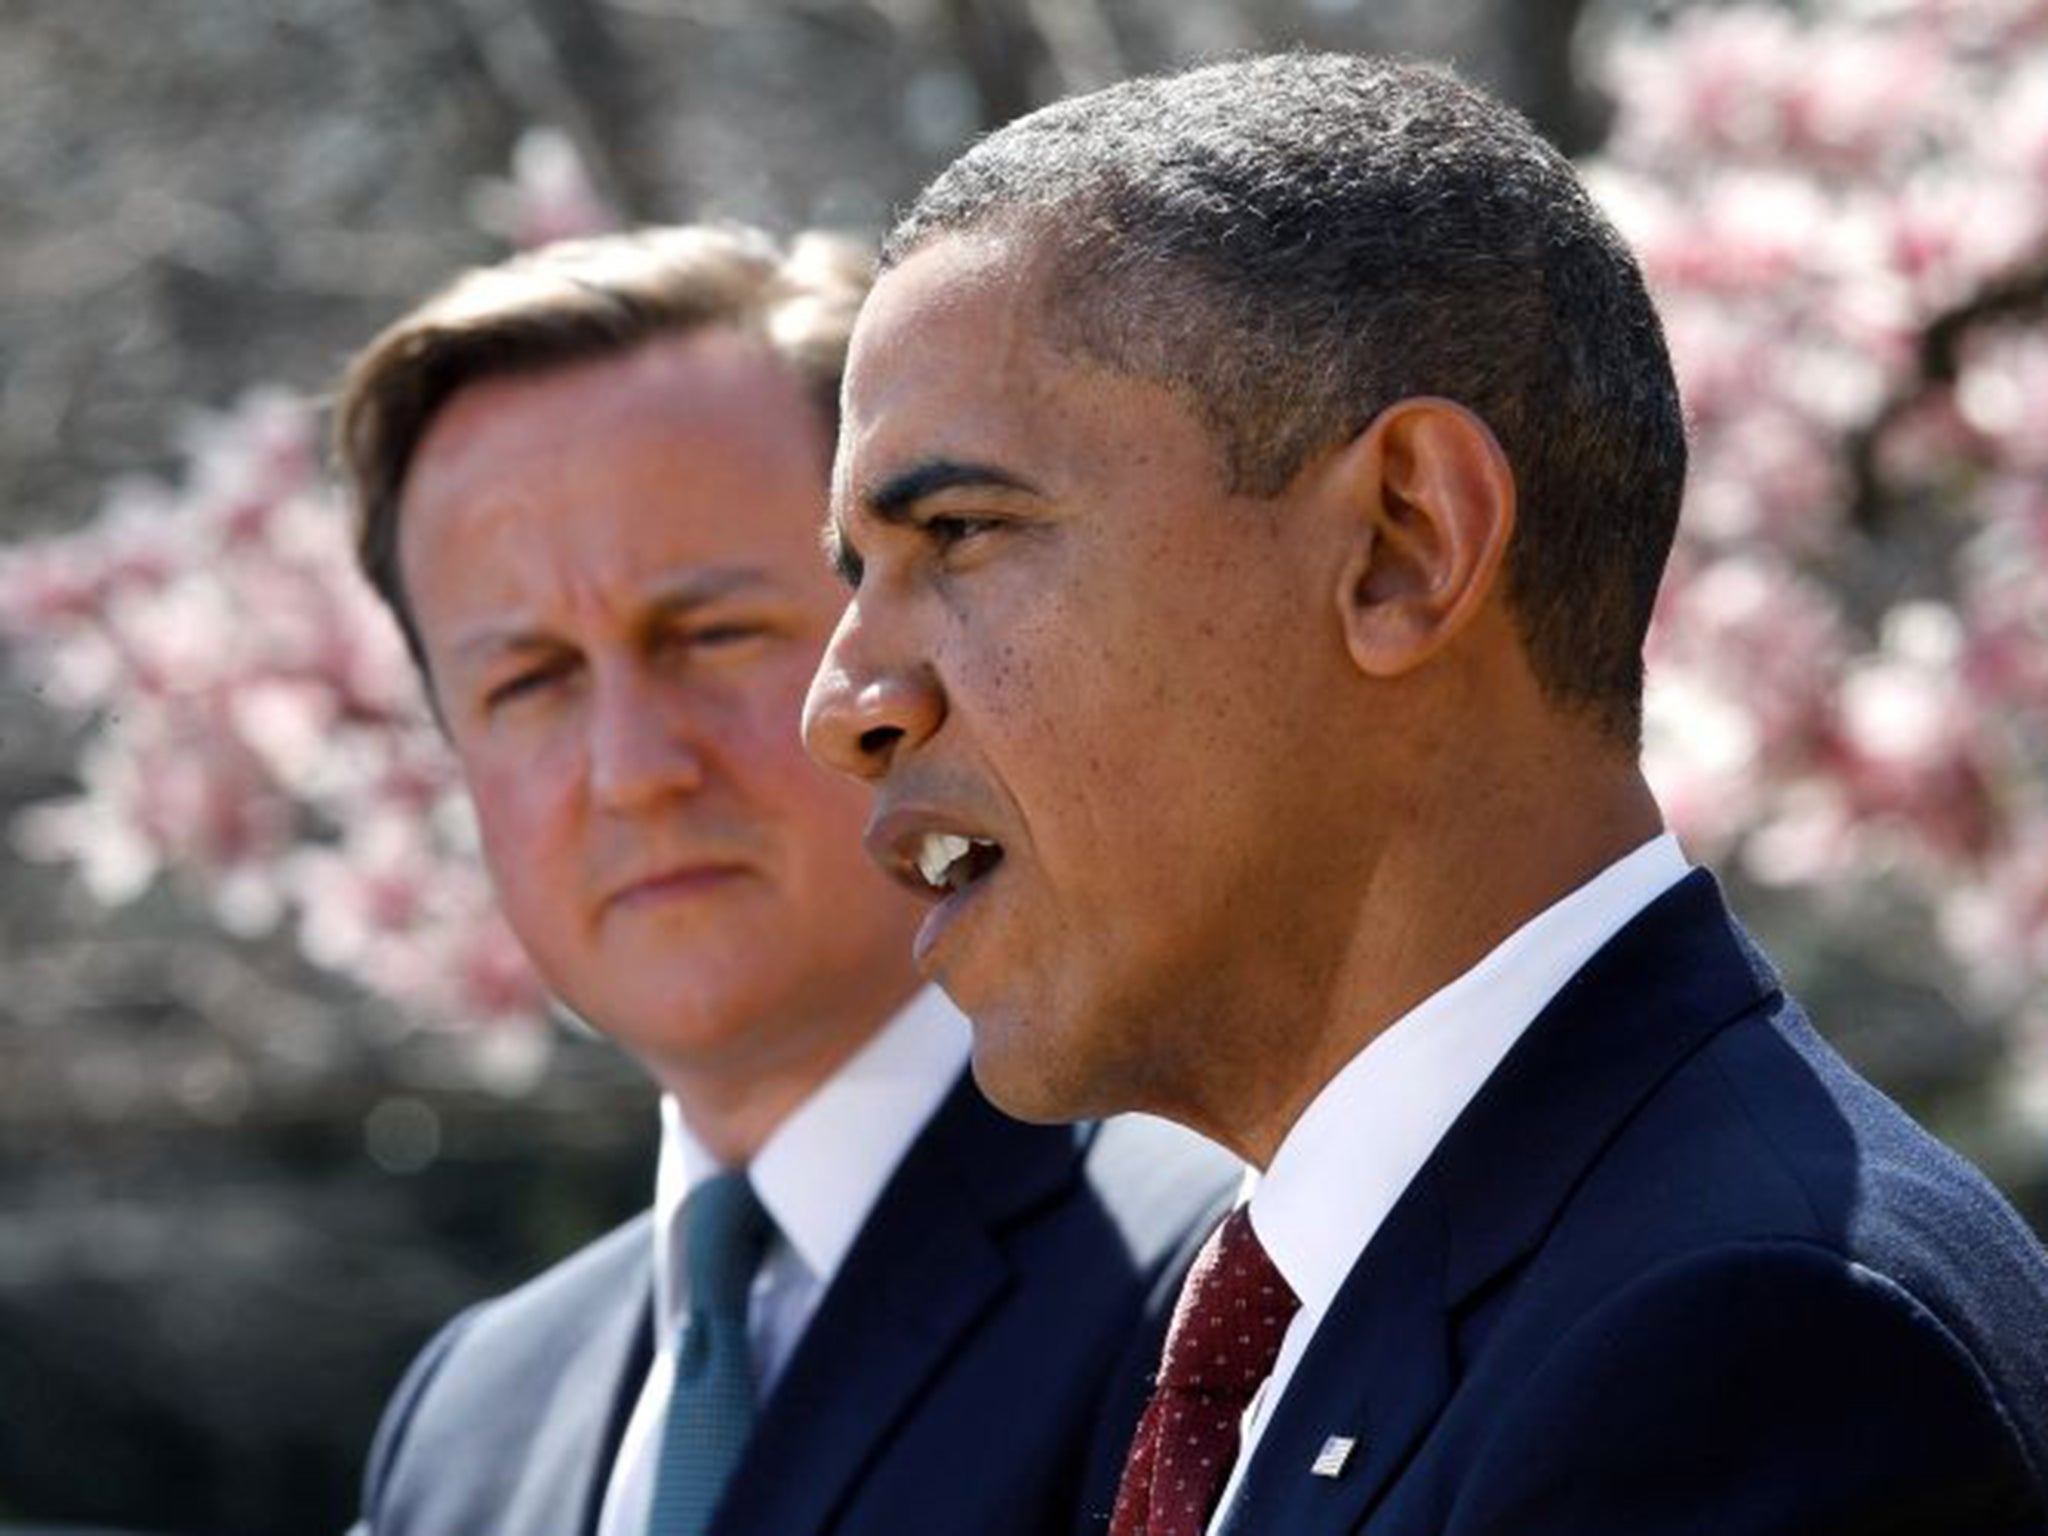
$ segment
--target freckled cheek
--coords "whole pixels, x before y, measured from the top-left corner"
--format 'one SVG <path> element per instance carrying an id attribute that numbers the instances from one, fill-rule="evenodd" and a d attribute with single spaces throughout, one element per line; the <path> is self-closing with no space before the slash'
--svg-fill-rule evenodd
<path id="1" fill-rule="evenodd" d="M 1033 651 L 1030 635 L 1017 634 L 991 644 L 985 651 L 952 656 L 942 666 L 948 714 L 958 720 L 958 727 L 1001 780 L 1031 777 L 1030 763 L 1070 737 L 1072 698 L 1045 682 L 1045 669 Z"/>
<path id="2" fill-rule="evenodd" d="M 1176 900 L 1185 881 L 1178 861 L 1158 854 L 1204 834 L 1201 807 L 1213 791 L 1208 779 L 1247 726 L 1230 707 L 1181 635 L 1134 627 L 1090 635 L 1074 666 L 1052 669 L 1024 690 L 1035 709 L 1019 710 L 1005 734 L 1034 764 L 1032 799 L 1058 826 L 1045 835 L 1084 853 L 1078 872 L 1091 883 L 1155 905 Z"/>
<path id="3" fill-rule="evenodd" d="M 1000 635 L 955 661 L 950 700 L 993 779 L 1017 805 L 1032 838 L 1046 857 L 1066 862 L 1056 848 L 1089 849 L 1099 846 L 1113 804 L 1127 793 L 1133 771 L 1142 771 L 1150 749 L 1129 727 L 1127 659 L 1118 640 L 1090 623 L 1084 604 L 1045 605 L 996 632 Z"/>

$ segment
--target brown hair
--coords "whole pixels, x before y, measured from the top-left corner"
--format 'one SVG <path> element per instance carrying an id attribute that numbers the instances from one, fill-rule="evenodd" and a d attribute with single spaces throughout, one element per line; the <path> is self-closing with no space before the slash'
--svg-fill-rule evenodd
<path id="1" fill-rule="evenodd" d="M 551 244 L 495 265 L 470 269 L 382 332 L 348 365 L 335 406 L 334 452 L 353 504 L 358 565 L 393 613 L 424 679 L 428 668 L 397 560 L 400 501 L 411 461 L 436 414 L 460 389 L 483 378 L 539 372 L 627 353 L 653 339 L 708 327 L 730 328 L 759 338 L 805 385 L 828 435 L 836 432 L 839 383 L 855 315 L 872 279 L 872 258 L 854 241 L 816 233 L 799 235 L 786 247 L 762 231 L 733 223 L 656 228 Z"/>

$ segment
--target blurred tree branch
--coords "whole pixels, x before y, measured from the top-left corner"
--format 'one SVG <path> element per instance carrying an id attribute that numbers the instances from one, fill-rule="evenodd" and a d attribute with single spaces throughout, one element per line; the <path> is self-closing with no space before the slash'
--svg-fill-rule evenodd
<path id="1" fill-rule="evenodd" d="M 1496 54 L 1512 68 L 1512 77 L 1500 82 L 1510 98 L 1568 154 L 1577 155 L 1593 149 L 1604 135 L 1603 117 L 1582 87 L 1574 63 L 1574 50 L 1587 0 L 1513 0 L 1493 8 Z"/>
<path id="2" fill-rule="evenodd" d="M 1107 8 L 1097 0 L 1023 0 L 1025 14 L 1039 33 L 1064 92 L 1080 92 L 1099 88 L 1132 73 L 1130 63 L 1111 25 Z"/>
<path id="3" fill-rule="evenodd" d="M 1850 521 L 1866 535 L 1880 532 L 1892 499 L 1881 462 L 1882 444 L 1888 432 L 1931 396 L 1957 382 L 1964 347 L 1976 334 L 1993 326 L 2048 317 L 2048 251 L 2044 251 L 1937 313 L 1921 332 L 1912 373 L 1886 400 L 1866 425 L 1851 435 L 1845 446 L 1851 484 Z"/>
<path id="4" fill-rule="evenodd" d="M 505 108 L 508 121 L 518 127 L 552 123 L 571 139 L 600 192 L 629 224 L 649 218 L 656 181 L 642 149 L 643 137 L 633 109 L 632 64 L 615 40 L 598 7 L 585 0 L 539 0 L 506 6 L 497 0 L 440 0 L 445 14 L 464 40 L 482 78 Z"/>
<path id="5" fill-rule="evenodd" d="M 1048 60 L 1048 43 L 1026 10 L 1003 0 L 942 0 L 941 10 L 951 50 L 955 52 L 975 85 L 985 127 L 995 127 L 1029 111 L 1040 103 L 1032 81 Z"/>

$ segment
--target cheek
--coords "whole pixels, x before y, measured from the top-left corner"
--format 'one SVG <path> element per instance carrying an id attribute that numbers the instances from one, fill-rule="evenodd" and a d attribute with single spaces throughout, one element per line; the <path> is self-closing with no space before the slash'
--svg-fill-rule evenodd
<path id="1" fill-rule="evenodd" d="M 460 755 L 463 777 L 476 818 L 485 859 L 500 890 L 509 903 L 517 898 L 521 885 L 537 877 L 553 884 L 561 878 L 555 866 L 566 838 L 573 835 L 577 795 L 566 767 L 546 752 L 517 760 L 512 755 L 464 753 Z"/>
<path id="2" fill-rule="evenodd" d="M 808 871 L 813 883 L 825 888 L 828 902 L 858 896 L 865 901 L 885 892 L 894 900 L 894 887 L 870 859 L 861 844 L 872 798 L 863 787 L 820 769 L 806 757 L 790 765 L 777 802 L 792 858 Z"/>
<path id="3" fill-rule="evenodd" d="M 854 860 L 867 862 L 859 844 L 872 798 L 867 788 L 819 765 L 803 747 L 798 709 L 785 698 L 731 714 L 716 735 L 727 781 L 754 819 L 783 834 L 786 855 L 806 864 L 841 864 Z"/>
<path id="4" fill-rule="evenodd" d="M 1177 690 L 1171 663 L 1180 652 L 1156 626 L 1136 621 L 1115 603 L 1115 594 L 1081 587 L 1015 615 L 1013 622 L 991 628 L 987 642 L 975 648 L 967 694 L 980 720 L 979 736 L 1000 744 L 1003 770 L 1061 795 L 1063 815 L 1089 817 L 1104 797 L 1120 799 L 1133 774 L 1148 776 L 1158 769 L 1158 727 L 1181 723 L 1171 718 Z"/>
<path id="5" fill-rule="evenodd" d="M 708 685 L 695 694 L 689 710 L 705 738 L 720 743 L 727 757 L 745 769 L 749 778 L 788 778 L 792 761 L 808 761 L 802 742 L 802 719 L 805 702 L 823 647 L 789 647 L 773 658 L 762 659 L 744 671 Z"/>
<path id="6" fill-rule="evenodd" d="M 1120 928 L 1151 912 L 1176 912 L 1201 897 L 1172 851 L 1198 844 L 1233 845 L 1256 836 L 1271 807 L 1276 736 L 1271 719 L 1273 678 L 1259 667 L 1246 667 L 1244 648 L 1260 646 L 1264 637 L 1246 632 L 1241 615 L 1195 603 L 1132 605 L 1108 587 L 1033 612 L 990 648 L 974 689 L 979 716 L 974 736 L 985 744 L 991 773 L 1019 806 L 1038 855 L 1060 887 L 1088 904 L 1098 925 L 1102 905 L 1115 906 Z"/>

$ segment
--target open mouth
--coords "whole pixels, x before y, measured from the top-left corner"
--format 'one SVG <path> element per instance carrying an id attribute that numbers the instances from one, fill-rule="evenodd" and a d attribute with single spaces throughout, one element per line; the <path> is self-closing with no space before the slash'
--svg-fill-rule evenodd
<path id="1" fill-rule="evenodd" d="M 931 890 L 941 893 L 956 893 L 991 872 L 1003 859 L 1003 851 L 1000 845 L 991 840 L 946 833 L 926 833 L 915 843 L 912 862 L 918 874 Z"/>

